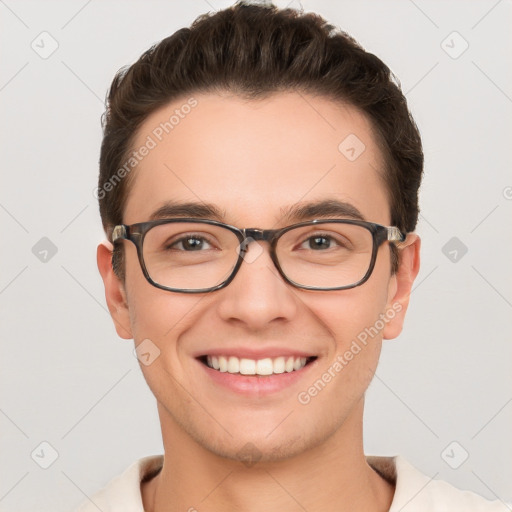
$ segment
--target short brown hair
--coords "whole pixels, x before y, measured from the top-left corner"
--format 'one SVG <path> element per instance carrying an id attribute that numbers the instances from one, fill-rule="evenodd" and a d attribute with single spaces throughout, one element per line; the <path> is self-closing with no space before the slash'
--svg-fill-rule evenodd
<path id="1" fill-rule="evenodd" d="M 419 211 L 418 193 L 423 171 L 423 154 L 420 136 L 396 77 L 380 59 L 363 49 L 351 36 L 329 24 L 317 14 L 268 6 L 249 5 L 239 2 L 227 9 L 199 16 L 189 28 L 183 28 L 146 51 L 132 66 L 121 69 L 114 78 L 107 97 L 107 109 L 102 119 L 104 136 L 101 147 L 98 197 L 103 226 L 110 239 L 112 227 L 123 222 L 123 214 L 132 174 L 120 173 L 121 167 L 129 158 L 133 142 L 142 123 L 155 111 L 176 99 L 192 93 L 228 91 L 248 99 L 263 98 L 277 92 L 296 91 L 318 95 L 354 106 L 370 120 L 385 162 L 384 178 L 389 196 L 391 222 L 404 232 L 415 230 Z M 122 275 L 122 251 L 114 250 L 113 266 L 118 275 Z M 394 250 L 393 268 L 398 264 Z"/>

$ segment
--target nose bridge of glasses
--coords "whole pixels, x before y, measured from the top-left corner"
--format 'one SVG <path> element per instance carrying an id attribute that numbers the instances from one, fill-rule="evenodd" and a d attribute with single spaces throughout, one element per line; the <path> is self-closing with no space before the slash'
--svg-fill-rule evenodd
<path id="1" fill-rule="evenodd" d="M 243 250 L 247 250 L 249 244 L 253 241 L 266 241 L 270 243 L 273 239 L 275 234 L 275 230 L 264 230 L 256 228 L 246 228 L 242 230 L 244 236 L 244 240 L 241 245 Z"/>

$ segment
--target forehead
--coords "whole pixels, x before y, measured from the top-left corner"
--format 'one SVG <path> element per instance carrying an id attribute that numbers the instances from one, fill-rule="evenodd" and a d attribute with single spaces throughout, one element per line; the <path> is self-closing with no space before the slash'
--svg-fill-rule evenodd
<path id="1" fill-rule="evenodd" d="M 149 116 L 138 131 L 132 149 L 138 153 L 138 162 L 132 173 L 123 222 L 129 224 L 146 220 L 166 202 L 197 202 L 217 205 L 226 222 L 264 227 L 278 221 L 283 212 L 294 205 L 329 199 L 348 203 L 360 211 L 367 220 L 384 223 L 389 220 L 389 208 L 383 179 L 384 163 L 369 120 L 353 107 L 321 97 L 294 92 L 274 94 L 262 100 L 248 100 L 229 94 L 193 94 L 174 101 Z"/>

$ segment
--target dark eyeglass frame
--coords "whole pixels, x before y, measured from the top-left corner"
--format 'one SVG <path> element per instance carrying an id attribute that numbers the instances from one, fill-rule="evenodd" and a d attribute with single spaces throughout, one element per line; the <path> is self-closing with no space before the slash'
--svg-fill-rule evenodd
<path id="1" fill-rule="evenodd" d="M 317 219 L 298 223 L 279 229 L 271 229 L 245 228 L 241 229 L 231 225 L 209 219 L 181 218 L 162 219 L 128 225 L 122 224 L 114 227 L 112 233 L 112 243 L 114 244 L 120 240 L 130 240 L 136 247 L 140 266 L 147 281 L 152 285 L 163 290 L 181 293 L 205 293 L 215 291 L 226 287 L 234 278 L 240 268 L 249 244 L 253 241 L 264 241 L 269 242 L 271 259 L 284 281 L 296 288 L 319 291 L 329 291 L 349 289 L 362 285 L 368 280 L 374 269 L 379 247 L 385 242 L 404 242 L 407 236 L 396 227 L 390 227 L 371 222 L 349 219 Z M 238 259 L 229 277 L 221 283 L 213 287 L 200 289 L 180 289 L 167 287 L 153 281 L 146 268 L 143 255 L 143 242 L 148 231 L 156 226 L 170 223 L 197 223 L 221 227 L 230 231 L 236 235 L 240 243 Z M 371 259 L 369 267 L 365 275 L 356 283 L 340 287 L 334 287 L 326 288 L 301 285 L 288 278 L 280 266 L 275 249 L 279 238 L 285 233 L 295 228 L 324 223 L 336 223 L 360 226 L 366 229 L 371 233 L 373 242 Z"/>

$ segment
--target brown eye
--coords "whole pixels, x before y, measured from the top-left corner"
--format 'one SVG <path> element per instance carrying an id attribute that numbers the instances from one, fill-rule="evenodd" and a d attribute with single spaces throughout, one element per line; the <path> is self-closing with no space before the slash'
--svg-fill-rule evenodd
<path id="1" fill-rule="evenodd" d="M 316 236 L 308 238 L 304 243 L 308 245 L 306 248 L 314 250 L 327 249 L 331 247 L 332 240 L 328 237 L 324 236 Z"/>
<path id="2" fill-rule="evenodd" d="M 188 252 L 199 251 L 213 248 L 209 242 L 205 238 L 198 236 L 188 236 L 177 239 L 166 247 L 168 249 Z"/>

